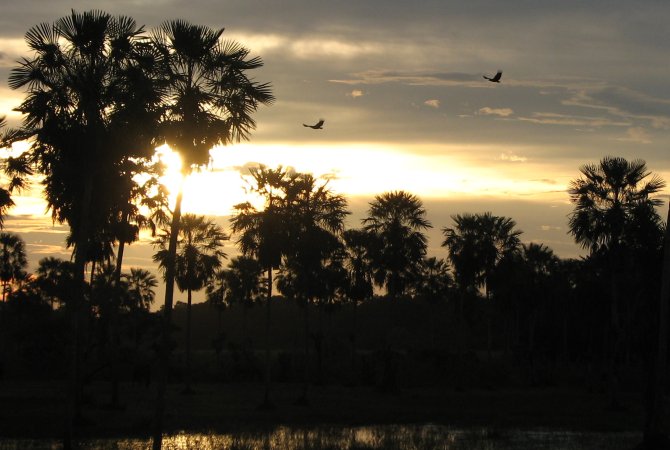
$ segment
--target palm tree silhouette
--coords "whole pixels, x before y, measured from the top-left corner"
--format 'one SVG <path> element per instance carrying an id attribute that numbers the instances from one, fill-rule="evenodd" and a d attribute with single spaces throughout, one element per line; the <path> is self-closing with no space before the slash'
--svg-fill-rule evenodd
<path id="1" fill-rule="evenodd" d="M 129 302 L 128 307 L 131 309 L 149 310 L 154 301 L 155 295 L 154 289 L 158 286 L 158 281 L 155 275 L 145 269 L 137 268 L 131 268 L 129 273 L 123 274 L 122 277 L 127 285 L 129 294 Z"/>
<path id="2" fill-rule="evenodd" d="M 67 301 L 69 293 L 72 291 L 74 283 L 74 268 L 72 262 L 63 260 L 55 257 L 46 257 L 39 260 L 36 272 L 38 277 L 37 282 L 39 289 L 43 291 L 49 299 L 52 309 L 54 309 L 54 301 L 63 304 Z"/>
<path id="3" fill-rule="evenodd" d="M 442 245 L 449 249 L 450 259 L 455 268 L 461 283 L 473 283 L 477 286 L 483 286 L 485 299 L 490 300 L 492 278 L 499 264 L 508 254 L 518 251 L 520 244 L 519 236 L 523 233 L 515 228 L 516 222 L 510 218 L 502 216 L 495 216 L 488 212 L 481 214 L 466 214 L 451 216 L 456 226 L 442 228 L 445 239 Z M 492 356 L 492 337 L 491 324 L 493 311 L 491 302 L 487 300 L 486 305 L 487 329 L 487 349 L 490 359 Z"/>
<path id="4" fill-rule="evenodd" d="M 288 217 L 288 248 L 283 266 L 283 271 L 291 282 L 291 289 L 304 310 L 305 363 L 303 377 L 303 392 L 297 403 L 303 404 L 307 403 L 307 391 L 309 322 L 308 317 L 309 305 L 322 301 L 331 295 L 334 285 L 328 281 L 343 247 L 340 236 L 344 229 L 344 220 L 349 213 L 346 200 L 342 195 L 335 194 L 330 190 L 327 180 L 320 180 L 310 174 L 295 174 L 286 186 L 285 206 Z M 320 353 L 321 335 L 315 334 L 317 349 Z"/>
<path id="5" fill-rule="evenodd" d="M 6 295 L 10 292 L 12 283 L 25 278 L 27 274 L 25 270 L 28 264 L 25 243 L 19 235 L 12 233 L 1 232 L 0 235 L 0 281 L 2 284 L 2 302 L 6 302 Z"/>
<path id="6" fill-rule="evenodd" d="M 12 135 L 12 140 L 35 139 L 25 158 L 44 176 L 45 197 L 54 220 L 68 223 L 73 237 L 76 282 L 72 297 L 72 355 L 68 429 L 64 436 L 64 447 L 70 447 L 75 430 L 75 421 L 81 417 L 81 404 L 78 397 L 79 365 L 80 317 L 84 303 L 84 270 L 92 232 L 104 222 L 96 216 L 99 210 L 91 205 L 114 172 L 112 166 L 117 160 L 112 115 L 120 106 L 120 96 L 115 88 L 124 76 L 122 68 L 137 56 L 135 52 L 138 37 L 142 30 L 130 17 L 113 17 L 101 11 L 73 12 L 50 25 L 42 24 L 30 28 L 24 37 L 33 56 L 21 60 L 8 76 L 10 89 L 27 89 L 26 98 L 17 109 L 24 117 L 22 128 Z M 123 147 L 122 152 L 132 153 L 134 149 Z"/>
<path id="7" fill-rule="evenodd" d="M 230 261 L 226 275 L 228 279 L 227 283 L 230 299 L 230 303 L 237 303 L 241 305 L 243 313 L 242 339 L 243 345 L 247 345 L 247 312 L 254 302 L 265 294 L 265 287 L 262 281 L 262 267 L 256 259 L 251 257 L 239 256 Z"/>
<path id="8" fill-rule="evenodd" d="M 374 280 L 377 285 L 386 287 L 389 296 L 394 300 L 407 292 L 408 288 L 416 278 L 416 271 L 426 253 L 427 245 L 427 238 L 422 232 L 432 226 L 426 217 L 426 211 L 420 199 L 414 195 L 403 191 L 395 191 L 377 195 L 370 205 L 367 218 L 363 219 L 364 230 L 370 233 L 373 238 L 371 242 L 373 246 L 372 253 Z"/>
<path id="9" fill-rule="evenodd" d="M 420 272 L 413 288 L 416 297 L 424 301 L 429 305 L 430 309 L 429 321 L 431 346 L 434 348 L 436 344 L 435 339 L 435 319 L 436 315 L 434 310 L 436 305 L 447 301 L 451 287 L 452 279 L 448 264 L 445 260 L 434 257 L 425 257 L 420 266 Z"/>
<path id="10" fill-rule="evenodd" d="M 11 193 L 9 189 L 0 188 L 0 228 L 2 228 L 5 216 L 6 216 L 8 209 L 15 205 L 11 197 Z M 9 136 L 6 132 L 0 133 L 0 147 L 5 147 L 5 142 L 10 142 Z M 6 126 L 6 116 L 0 116 L 0 131 Z"/>
<path id="11" fill-rule="evenodd" d="M 159 130 L 161 136 L 172 148 L 180 154 L 183 162 L 182 177 L 186 176 L 194 169 L 206 165 L 209 161 L 211 148 L 217 145 L 246 140 L 256 125 L 252 115 L 260 104 L 271 104 L 274 100 L 269 84 L 260 84 L 253 81 L 246 75 L 247 71 L 261 67 L 263 63 L 259 57 L 247 58 L 250 51 L 233 41 L 222 41 L 223 28 L 217 30 L 179 20 L 174 20 L 163 23 L 151 36 L 152 43 L 162 57 L 160 68 L 169 82 L 165 90 L 164 120 Z M 168 354 L 163 354 L 156 409 L 153 437 L 153 449 L 161 449 L 162 429 Z M 163 352 L 167 352 L 168 336 L 170 327 L 175 274 L 174 265 L 169 264 L 165 274 L 166 288 L 165 294 Z M 182 191 L 180 187 L 175 203 L 170 234 L 172 238 L 167 247 L 168 257 L 175 261 L 181 214 Z"/>
<path id="12" fill-rule="evenodd" d="M 170 232 L 166 230 L 157 239 L 155 243 L 160 249 L 154 256 L 154 261 L 158 263 L 165 276 L 173 260 L 176 283 L 181 292 L 187 291 L 187 316 L 185 350 L 186 358 L 185 392 L 192 393 L 190 372 L 191 354 L 190 350 L 192 292 L 201 290 L 213 276 L 216 270 L 221 264 L 221 259 L 227 257 L 222 250 L 223 242 L 229 238 L 218 225 L 202 216 L 198 216 L 191 214 L 183 214 L 179 228 L 180 235 L 177 240 L 177 253 L 175 261 L 170 256 L 167 248 L 171 239 Z"/>
<path id="13" fill-rule="evenodd" d="M 581 176 L 571 182 L 569 188 L 570 200 L 575 206 L 569 217 L 569 230 L 579 245 L 590 250 L 592 255 L 601 254 L 609 261 L 610 295 L 610 335 L 608 363 L 609 392 L 611 407 L 619 407 L 616 361 L 623 333 L 620 321 L 620 300 L 619 295 L 624 278 L 623 267 L 626 252 L 642 241 L 649 241 L 651 236 L 650 231 L 657 230 L 660 218 L 654 209 L 663 202 L 652 196 L 665 187 L 665 182 L 657 175 L 652 175 L 642 160 L 629 161 L 620 157 L 605 156 L 598 164 L 587 164 L 580 167 Z"/>
<path id="14" fill-rule="evenodd" d="M 510 218 L 493 215 L 489 212 L 481 214 L 459 214 L 452 216 L 455 226 L 442 228 L 445 239 L 442 245 L 449 249 L 450 258 L 457 272 L 463 279 L 484 287 L 485 298 L 490 298 L 489 280 L 497 265 L 507 253 L 517 251 L 520 245 L 519 237 L 523 232 L 515 229 L 516 225 L 515 221 Z"/>
<path id="15" fill-rule="evenodd" d="M 265 378 L 264 394 L 261 408 L 268 409 L 273 407 L 270 397 L 271 380 L 270 363 L 270 337 L 271 303 L 273 288 L 273 271 L 279 268 L 282 257 L 286 252 L 287 234 L 286 211 L 284 207 L 285 185 L 291 180 L 288 171 L 280 166 L 276 169 L 270 169 L 262 165 L 250 170 L 249 188 L 251 192 L 261 197 L 264 203 L 262 210 L 258 210 L 251 203 L 247 202 L 236 205 L 234 214 L 231 220 L 232 232 L 238 236 L 236 242 L 242 254 L 256 258 L 266 274 L 265 329 L 264 333 L 265 361 Z"/>
<path id="16" fill-rule="evenodd" d="M 357 330 L 357 312 L 359 304 L 373 297 L 373 282 L 371 272 L 372 263 L 369 245 L 371 238 L 368 232 L 361 229 L 348 229 L 343 232 L 342 236 L 345 246 L 344 265 L 347 272 L 347 280 L 346 295 L 350 300 L 353 307 L 352 322 L 350 339 L 351 343 L 351 380 L 352 384 L 356 384 Z"/>

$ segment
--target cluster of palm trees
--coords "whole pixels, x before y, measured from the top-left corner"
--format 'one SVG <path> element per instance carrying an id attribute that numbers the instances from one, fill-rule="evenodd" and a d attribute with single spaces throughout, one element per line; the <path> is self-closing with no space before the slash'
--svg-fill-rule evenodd
<path id="1" fill-rule="evenodd" d="M 161 202 L 137 183 L 139 174 L 156 175 L 150 162 L 156 146 L 167 143 L 183 157 L 183 176 L 206 165 L 213 146 L 247 139 L 255 126 L 252 115 L 259 105 L 274 101 L 269 84 L 256 83 L 245 73 L 262 66 L 261 58 L 250 57 L 247 49 L 234 42 L 221 39 L 223 29 L 216 30 L 179 20 L 166 22 L 148 33 L 129 16 L 114 17 L 102 11 L 73 12 L 50 24 L 43 23 L 29 29 L 25 36 L 31 55 L 21 60 L 9 77 L 9 88 L 25 90 L 25 100 L 15 109 L 24 115 L 22 127 L 3 134 L 3 145 L 23 139 L 32 141 L 31 149 L 7 162 L 7 168 L 17 181 L 35 173 L 41 174 L 47 203 L 54 220 L 69 224 L 75 276 L 72 305 L 72 347 L 70 437 L 79 414 L 78 383 L 82 315 L 85 309 L 84 274 L 86 262 L 97 258 L 109 248 L 106 244 L 118 242 L 120 250 L 137 236 L 137 229 L 146 219 L 137 212 L 138 196 L 151 204 Z M 168 258 L 174 262 L 181 215 L 181 196 L 180 192 L 172 212 Z M 165 329 L 169 328 L 175 270 L 173 263 L 166 266 L 167 291 L 164 311 Z M 6 194 L 23 185 L 19 181 L 3 191 L 2 209 L 12 204 Z M 158 430 L 163 408 L 157 408 Z M 116 273 L 116 282 L 120 279 L 120 268 Z M 162 347 L 167 350 L 167 336 Z"/>
<path id="2" fill-rule="evenodd" d="M 228 237 L 221 228 L 204 218 L 181 213 L 182 190 L 169 208 L 165 189 L 158 184 L 161 166 L 152 162 L 155 147 L 167 143 L 183 160 L 182 179 L 207 166 L 211 147 L 248 139 L 256 124 L 252 116 L 259 106 L 274 102 L 270 84 L 254 82 L 246 73 L 263 65 L 241 45 L 221 39 L 223 32 L 176 19 L 147 32 L 127 16 L 114 17 L 101 11 L 74 12 L 56 21 L 33 26 L 25 35 L 31 53 L 10 74 L 9 87 L 24 90 L 26 99 L 16 108 L 24 117 L 22 126 L 2 133 L 3 146 L 25 139 L 32 143 L 28 151 L 3 163 L 10 183 L 0 191 L 0 219 L 12 204 L 11 193 L 24 187 L 29 176 L 40 174 L 47 204 L 54 220 L 69 225 L 73 258 L 67 268 L 51 260 L 42 260 L 37 277 L 10 294 L 12 283 L 23 277 L 20 245 L 7 236 L 2 249 L 3 300 L 38 288 L 46 300 L 65 302 L 71 329 L 69 410 L 65 446 L 71 446 L 80 414 L 82 344 L 91 314 L 104 318 L 112 373 L 116 365 L 123 310 L 147 310 L 156 281 L 140 270 L 122 274 L 124 246 L 136 240 L 141 227 L 161 228 L 156 256 L 166 284 L 158 352 L 161 366 L 154 424 L 154 448 L 160 448 L 170 354 L 174 284 L 187 293 L 190 312 L 191 292 L 207 286 L 210 302 L 223 304 L 236 300 L 248 304 L 258 297 L 265 297 L 265 406 L 270 406 L 270 308 L 274 289 L 304 305 L 305 349 L 309 332 L 308 306 L 349 301 L 356 305 L 382 293 L 391 300 L 416 297 L 431 302 L 452 301 L 463 321 L 486 318 L 488 350 L 492 353 L 495 317 L 506 317 L 509 345 L 521 339 L 521 323 L 529 325 L 524 335 L 532 359 L 536 330 L 558 299 L 568 299 L 586 284 L 581 278 L 588 269 L 591 282 L 608 283 L 608 326 L 604 326 L 612 399 L 616 402 L 617 366 L 640 331 L 630 319 L 654 311 L 647 299 L 657 297 L 664 224 L 654 209 L 661 203 L 654 196 L 665 184 L 649 173 L 644 162 L 607 157 L 598 164 L 585 165 L 569 190 L 575 209 L 569 220 L 569 230 L 590 255 L 581 261 L 563 261 L 541 243 L 522 244 L 515 220 L 486 213 L 454 215 L 454 226 L 442 228 L 449 260 L 428 257 L 425 232 L 431 225 L 420 199 L 402 190 L 376 195 L 360 228 L 346 230 L 347 199 L 331 191 L 326 181 L 282 168 L 255 167 L 250 173 L 249 184 L 263 206 L 249 202 L 237 205 L 230 225 L 242 255 L 222 269 L 223 243 Z M 468 313 L 475 302 L 484 301 L 480 317 Z M 570 316 L 562 314 L 567 336 Z M 93 277 L 85 282 L 88 263 Z"/>

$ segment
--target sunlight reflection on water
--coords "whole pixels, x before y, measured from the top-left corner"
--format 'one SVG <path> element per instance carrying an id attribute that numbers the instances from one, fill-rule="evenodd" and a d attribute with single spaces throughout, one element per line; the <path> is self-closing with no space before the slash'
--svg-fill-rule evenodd
<path id="1" fill-rule="evenodd" d="M 537 430 L 459 429 L 430 424 L 413 426 L 325 427 L 303 429 L 280 427 L 268 432 L 224 434 L 209 433 L 182 433 L 164 437 L 163 449 L 168 450 L 380 450 L 581 450 L 603 449 L 612 450 L 633 448 L 641 439 L 640 433 L 604 433 Z M 151 448 L 151 439 L 103 439 L 82 441 L 80 448 L 94 450 L 143 450 Z M 56 441 L 38 440 L 0 440 L 0 450 L 57 450 L 61 447 Z"/>

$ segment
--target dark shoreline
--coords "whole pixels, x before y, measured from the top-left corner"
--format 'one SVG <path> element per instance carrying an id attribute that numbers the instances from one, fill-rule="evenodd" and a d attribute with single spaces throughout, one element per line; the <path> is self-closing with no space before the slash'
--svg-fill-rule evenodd
<path id="1" fill-rule="evenodd" d="M 381 425 L 422 425 L 427 423 L 465 429 L 533 429 L 592 432 L 638 432 L 642 430 L 644 416 L 640 393 L 623 393 L 623 407 L 615 410 L 607 408 L 607 396 L 603 393 L 591 393 L 575 388 L 475 389 L 461 392 L 451 389 L 429 388 L 407 388 L 395 393 L 382 393 L 372 387 L 343 387 L 337 386 L 309 387 L 309 405 L 297 405 L 295 401 L 301 393 L 301 384 L 276 384 L 271 398 L 276 406 L 270 410 L 258 409 L 262 393 L 262 385 L 245 383 L 195 385 L 195 394 L 180 394 L 181 386 L 172 384 L 169 394 L 165 433 L 172 434 L 183 432 L 234 433 L 268 431 L 281 426 L 292 428 L 335 427 L 351 427 Z M 0 439 L 49 438 L 58 439 L 61 435 L 65 403 L 58 383 L 3 381 L 0 386 Z M 108 387 L 105 383 L 95 383 L 87 392 L 87 403 L 84 409 L 85 421 L 79 428 L 80 436 L 86 438 L 144 438 L 148 436 L 153 410 L 154 390 L 129 384 L 122 385 L 123 410 L 110 409 L 106 403 Z"/>

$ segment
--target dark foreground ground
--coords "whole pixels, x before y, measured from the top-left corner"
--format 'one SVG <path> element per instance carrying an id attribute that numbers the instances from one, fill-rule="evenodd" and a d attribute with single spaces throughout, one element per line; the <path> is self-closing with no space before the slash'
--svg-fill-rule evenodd
<path id="1" fill-rule="evenodd" d="M 604 394 L 589 393 L 583 390 L 554 388 L 477 390 L 459 391 L 434 388 L 409 388 L 390 395 L 369 387 L 309 387 L 307 406 L 295 404 L 302 391 L 299 384 L 274 384 L 272 397 L 274 408 L 270 410 L 259 410 L 263 389 L 261 384 L 234 384 L 195 384 L 193 394 L 183 394 L 181 385 L 171 385 L 167 405 L 166 432 L 196 432 L 203 431 L 224 432 L 262 430 L 281 425 L 296 427 L 327 424 L 341 425 L 410 424 L 431 423 L 462 427 L 517 428 L 544 428 L 580 431 L 641 431 L 644 417 L 640 393 L 621 394 L 623 409 L 607 408 L 608 401 Z M 57 438 L 62 435 L 65 404 L 62 385 L 54 382 L 1 381 L 0 386 L 0 438 Z M 132 384 L 123 384 L 121 390 L 123 409 L 115 410 L 108 408 L 108 385 L 100 383 L 88 388 L 85 409 L 85 423 L 80 426 L 81 435 L 89 437 L 148 436 L 156 390 Z"/>

